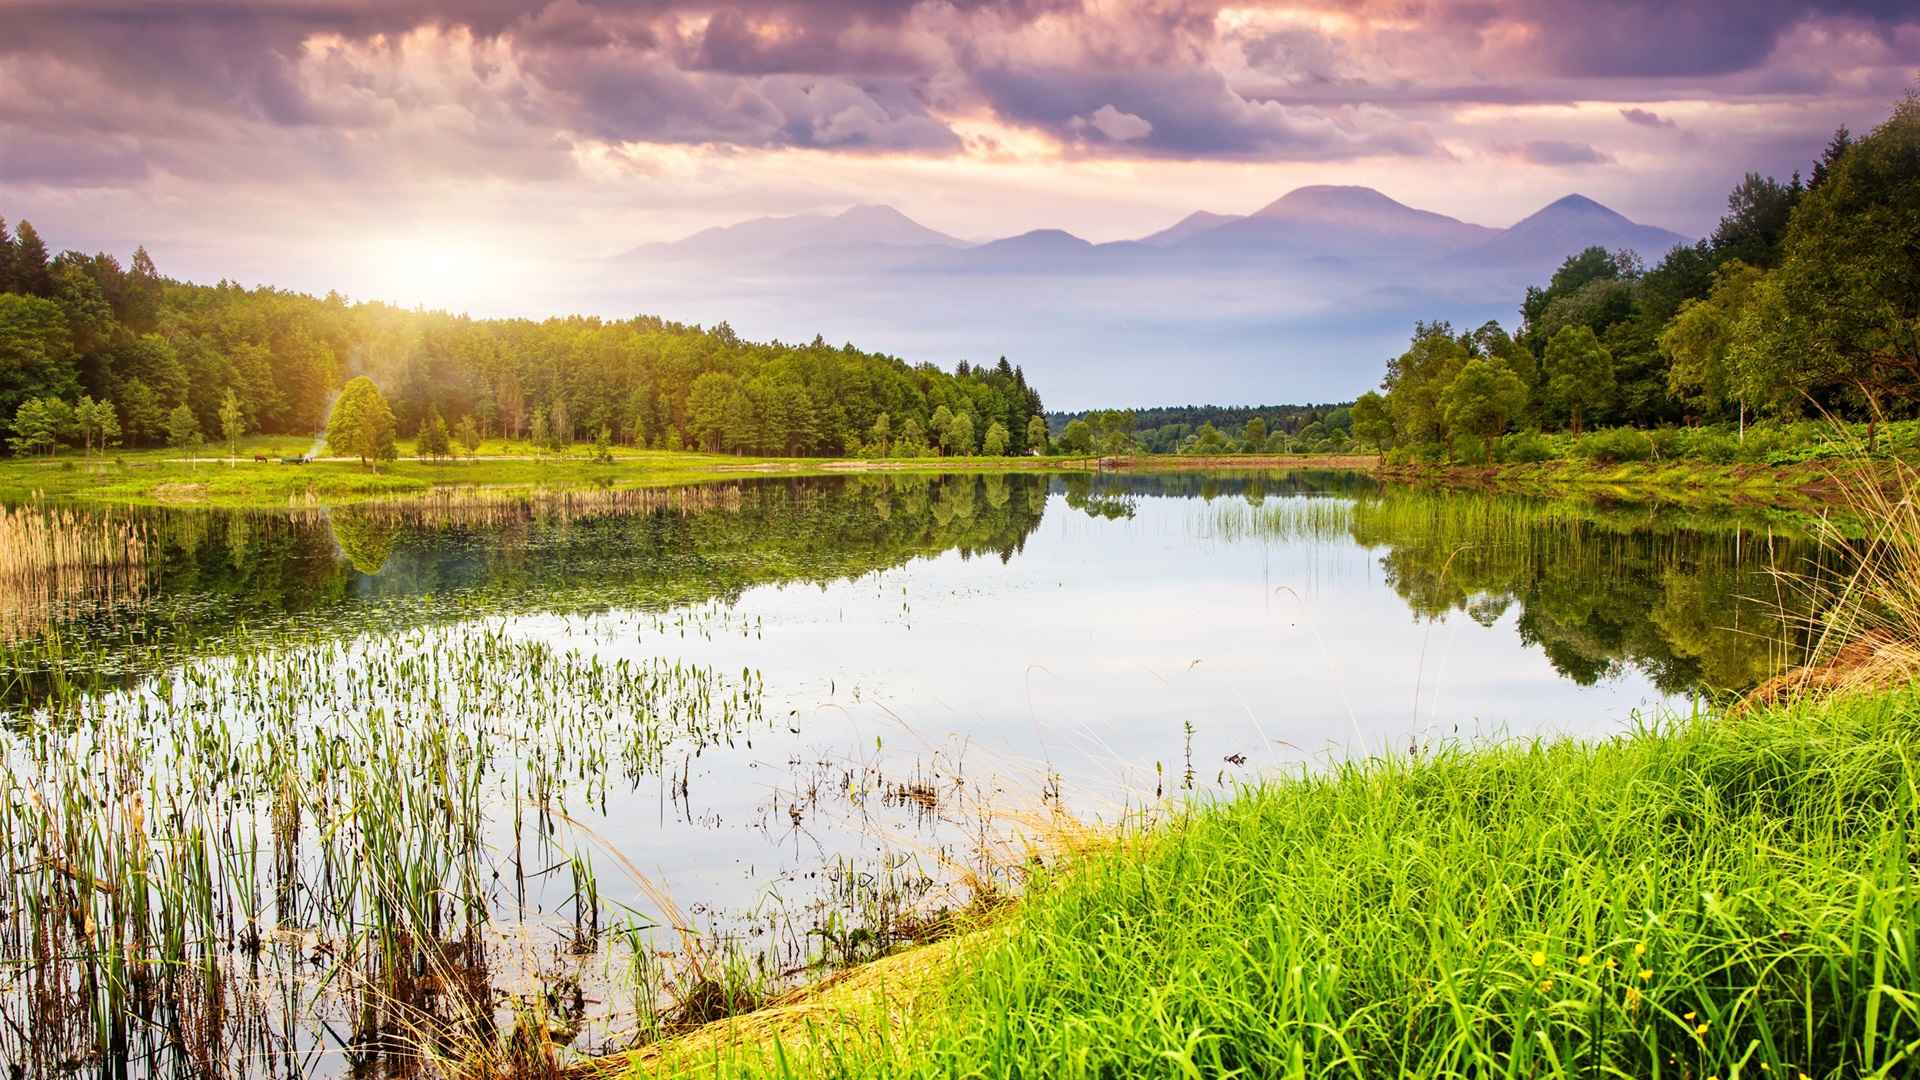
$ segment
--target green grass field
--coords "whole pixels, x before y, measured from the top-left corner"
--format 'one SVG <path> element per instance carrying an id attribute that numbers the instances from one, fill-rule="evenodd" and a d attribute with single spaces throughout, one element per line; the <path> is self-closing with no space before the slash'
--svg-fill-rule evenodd
<path id="1" fill-rule="evenodd" d="M 311 439 L 287 437 L 255 437 L 241 440 L 237 455 L 229 457 L 225 447 L 208 447 L 189 455 L 176 450 L 115 451 L 90 457 L 68 450 L 55 457 L 0 458 L 0 500 L 40 497 L 114 503 L 273 507 L 402 498 L 438 487 L 474 485 L 508 490 L 665 486 L 765 474 L 818 475 L 853 469 L 948 471 L 957 469 L 1054 470 L 1089 467 L 1087 459 L 1045 458 L 928 458 L 846 462 L 817 458 L 774 458 L 614 448 L 612 464 L 593 462 L 590 447 L 582 446 L 565 455 L 540 455 L 528 444 L 489 440 L 475 459 L 420 460 L 412 455 L 412 440 L 401 441 L 399 459 L 370 470 L 356 461 L 328 459 L 297 465 L 281 461 L 307 453 Z"/>
<path id="2" fill-rule="evenodd" d="M 1185 816 L 1034 885 L 1001 932 L 973 937 L 940 968 L 940 988 L 918 995 L 911 1025 L 882 1023 L 885 998 L 873 995 L 873 1017 L 857 1022 L 786 1027 L 786 1039 L 704 1037 L 699 1054 L 652 1056 L 629 1075 L 675 1072 L 738 1075 L 1047 1077 L 1842 1077 L 1911 1075 L 1920 1035 L 1920 688 L 1819 703 L 1679 719 L 1601 743 L 1557 742 L 1401 754 L 1273 780 Z"/>

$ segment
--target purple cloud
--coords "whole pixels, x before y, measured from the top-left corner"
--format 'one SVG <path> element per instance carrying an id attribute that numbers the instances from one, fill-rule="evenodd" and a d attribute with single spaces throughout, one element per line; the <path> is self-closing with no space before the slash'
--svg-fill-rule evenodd
<path id="1" fill-rule="evenodd" d="M 1637 108 L 1623 108 L 1619 110 L 1621 116 L 1630 123 L 1639 126 L 1671 129 L 1678 126 L 1672 119 L 1663 117 L 1653 111 Z"/>
<path id="2" fill-rule="evenodd" d="M 1610 163 L 1613 158 L 1587 143 L 1561 140 L 1537 139 L 1499 147 L 1502 152 L 1532 164 L 1553 167 Z"/>

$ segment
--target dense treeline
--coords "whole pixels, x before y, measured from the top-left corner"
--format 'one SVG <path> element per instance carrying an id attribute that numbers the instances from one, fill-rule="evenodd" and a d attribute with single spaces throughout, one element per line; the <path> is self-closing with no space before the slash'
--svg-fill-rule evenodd
<path id="1" fill-rule="evenodd" d="M 1006 361 L 948 372 L 851 347 L 743 342 L 724 322 L 708 330 L 655 318 L 486 320 L 235 285 L 203 286 L 167 279 L 141 247 L 125 268 L 110 254 L 53 256 L 29 221 L 12 230 L 0 219 L 0 416 L 16 453 L 51 451 L 64 442 L 83 447 L 196 445 L 209 435 L 230 440 L 244 433 L 314 433 L 326 422 L 331 400 L 352 376 L 369 376 L 388 400 L 400 432 L 409 435 L 469 419 L 479 435 L 560 444 L 599 437 L 634 445 L 787 455 L 852 454 L 1023 453 L 1046 443 L 1042 402 L 1021 371 Z"/>
<path id="2" fill-rule="evenodd" d="M 1060 449 L 1070 453 L 1177 453 L 1194 454 L 1336 452 L 1350 447 L 1352 421 L 1350 403 L 1328 404 L 1249 406 L 1171 406 L 1132 410 L 1097 410 L 1047 414 L 1048 426 Z"/>
<path id="3" fill-rule="evenodd" d="M 1728 212 L 1710 238 L 1674 248 L 1650 270 L 1632 253 L 1591 248 L 1568 258 L 1546 286 L 1527 290 L 1519 332 L 1510 336 L 1497 322 L 1459 333 L 1447 322 L 1417 323 L 1409 350 L 1388 362 L 1381 393 L 1364 394 L 1352 408 L 1354 435 L 1364 443 L 1418 457 L 1523 460 L 1542 449 L 1538 431 L 1617 426 L 1643 429 L 1727 425 L 1737 440 L 1756 416 L 1786 422 L 1810 414 L 1865 421 L 1870 446 L 1882 420 L 1913 416 L 1920 401 L 1920 94 L 1909 93 L 1886 122 L 1862 140 L 1838 130 L 1803 182 L 1797 173 L 1785 183 L 1750 172 L 1728 197 Z"/>

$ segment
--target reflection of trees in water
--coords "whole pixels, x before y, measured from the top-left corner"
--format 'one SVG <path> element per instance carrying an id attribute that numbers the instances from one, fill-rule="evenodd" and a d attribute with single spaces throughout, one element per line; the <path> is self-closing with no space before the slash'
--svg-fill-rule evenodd
<path id="1" fill-rule="evenodd" d="M 648 606 L 731 598 L 753 585 L 798 580 L 827 582 L 950 551 L 1010 559 L 1037 526 L 1046 504 L 1047 479 L 1035 476 L 861 474 L 851 477 L 765 480 L 695 488 L 602 494 L 589 501 L 558 503 L 476 499 L 285 513 L 163 509 L 144 512 L 151 548 L 142 603 L 113 612 L 114 638 L 190 641 L 228 633 L 239 622 L 270 633 L 277 625 L 311 630 L 317 618 L 355 630 L 381 618 L 413 621 L 494 612 Z"/>
<path id="2" fill-rule="evenodd" d="M 1539 646 L 1558 672 L 1585 685 L 1633 667 L 1665 691 L 1748 688 L 1777 669 L 1799 646 L 1796 617 L 1782 592 L 1776 568 L 1798 570 L 1816 563 L 1820 553 L 1807 540 L 1727 526 L 1713 531 L 1681 527 L 1663 512 L 1644 507 L 1601 507 L 1474 494 L 1437 494 L 1398 489 L 1353 505 L 1352 537 L 1364 545 L 1385 550 L 1379 559 L 1388 583 L 1419 618 L 1437 619 L 1456 609 L 1489 626 L 1513 607 L 1522 641 Z"/>
<path id="3" fill-rule="evenodd" d="M 369 576 L 378 574 L 391 556 L 401 530 L 399 522 L 391 518 L 349 510 L 340 510 L 330 516 L 329 524 L 337 546 L 355 570 Z"/>

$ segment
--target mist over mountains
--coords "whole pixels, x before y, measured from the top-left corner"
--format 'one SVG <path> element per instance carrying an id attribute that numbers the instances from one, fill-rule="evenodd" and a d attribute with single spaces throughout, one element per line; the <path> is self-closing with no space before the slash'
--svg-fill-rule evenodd
<path id="1" fill-rule="evenodd" d="M 1525 286 L 1544 282 L 1565 257 L 1591 245 L 1635 250 L 1651 264 L 1688 237 L 1635 222 L 1581 195 L 1568 195 L 1500 229 L 1405 205 L 1371 188 L 1310 185 L 1245 216 L 1197 211 L 1171 226 L 1125 242 L 1095 243 L 1053 228 L 973 244 L 922 225 L 889 206 L 858 206 L 842 213 L 761 218 L 635 249 L 612 261 L 608 285 L 637 296 L 639 307 L 700 321 L 729 320 L 741 334 L 807 341 L 817 334 L 944 365 L 1006 357 L 1027 368 L 1052 409 L 1197 401 L 1346 399 L 1378 383 L 1385 357 L 1401 350 L 1415 320 L 1443 318 L 1471 326 L 1492 318 L 1512 326 Z"/>

